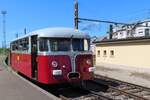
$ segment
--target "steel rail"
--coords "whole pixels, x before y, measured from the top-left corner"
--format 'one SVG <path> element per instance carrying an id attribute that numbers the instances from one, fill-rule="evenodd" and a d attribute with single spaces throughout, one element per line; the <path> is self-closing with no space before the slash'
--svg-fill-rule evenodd
<path id="1" fill-rule="evenodd" d="M 109 86 L 109 88 L 117 92 L 123 93 L 124 94 L 137 100 L 150 100 L 143 97 L 133 94 L 129 92 L 124 91 L 116 88 L 112 86 Z"/>
<path id="2" fill-rule="evenodd" d="M 140 89 L 142 91 L 150 92 L 150 89 L 146 87 L 141 86 L 126 82 L 111 78 L 104 76 L 99 75 L 95 75 L 96 78 L 101 78 L 105 80 L 115 82 L 121 85 L 123 85 L 128 86 L 132 88 L 132 87 L 136 89 Z M 137 100 L 150 100 L 150 99 L 145 98 L 144 95 L 142 96 L 137 95 L 131 92 L 128 92 L 123 89 L 119 89 L 116 87 L 109 85 L 109 88 L 117 92 L 119 92 L 127 95 L 131 97 L 136 99 Z M 98 82 L 94 80 L 91 80 L 94 82 L 98 84 L 100 82 Z M 105 83 L 101 83 L 99 84 L 103 84 Z"/>
<path id="3" fill-rule="evenodd" d="M 59 96 L 61 100 L 71 100 L 71 98 L 68 98 L 62 95 Z"/>
<path id="4" fill-rule="evenodd" d="M 115 82 L 126 85 L 130 86 L 141 89 L 143 90 L 143 89 L 149 92 L 150 92 L 150 88 L 149 88 L 135 84 L 129 83 L 130 82 L 126 82 L 119 80 L 115 79 L 105 76 L 95 74 L 95 77 L 98 78 L 102 78 L 102 79 L 111 81 Z"/>
<path id="5" fill-rule="evenodd" d="M 92 91 L 89 91 L 93 94 L 91 95 L 96 95 L 100 97 L 98 98 L 101 98 L 103 100 L 116 100 L 114 99 L 113 99 L 103 95 L 103 94 Z"/>

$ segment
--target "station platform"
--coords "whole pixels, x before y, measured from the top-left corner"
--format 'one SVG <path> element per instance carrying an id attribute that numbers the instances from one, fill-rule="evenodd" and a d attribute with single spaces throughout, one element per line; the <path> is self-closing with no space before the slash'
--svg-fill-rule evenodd
<path id="1" fill-rule="evenodd" d="M 127 82 L 134 84 L 140 85 L 145 87 L 150 88 L 150 74 L 147 72 L 140 72 L 134 71 L 130 69 L 128 69 L 118 68 L 114 66 L 110 67 L 111 66 L 107 67 L 109 66 L 96 66 L 96 69 L 95 74 L 99 74 L 105 76 L 119 80 Z"/>
<path id="2" fill-rule="evenodd" d="M 47 95 L 42 91 L 39 89 L 26 82 L 16 75 L 10 71 L 9 72 L 8 68 L 1 63 L 3 62 L 0 62 L 0 100 L 56 100 L 56 98 L 52 96 Z"/>

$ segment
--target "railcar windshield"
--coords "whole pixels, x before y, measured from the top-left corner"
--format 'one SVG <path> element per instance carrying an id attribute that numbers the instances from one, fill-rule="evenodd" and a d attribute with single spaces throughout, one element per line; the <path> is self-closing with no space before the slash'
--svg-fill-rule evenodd
<path id="1" fill-rule="evenodd" d="M 89 49 L 89 44 L 87 39 L 72 39 L 72 43 L 73 51 L 88 51 Z"/>
<path id="2" fill-rule="evenodd" d="M 70 51 L 70 39 L 51 39 L 49 40 L 50 44 L 50 47 L 51 51 Z"/>
<path id="3" fill-rule="evenodd" d="M 89 49 L 89 40 L 87 39 L 71 38 L 73 39 L 69 38 L 50 38 L 50 39 L 48 38 L 44 39 L 46 38 L 42 38 L 40 39 L 39 40 L 39 50 L 42 51 L 72 51 L 70 50 L 75 51 L 88 51 Z"/>

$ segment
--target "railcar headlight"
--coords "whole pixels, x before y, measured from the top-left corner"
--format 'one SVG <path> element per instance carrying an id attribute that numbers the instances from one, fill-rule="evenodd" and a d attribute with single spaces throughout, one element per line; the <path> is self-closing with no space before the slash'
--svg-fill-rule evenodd
<path id="1" fill-rule="evenodd" d="M 66 68 L 66 65 L 61 66 L 64 68 Z"/>
<path id="2" fill-rule="evenodd" d="M 58 66 L 58 62 L 57 61 L 53 61 L 52 60 L 51 65 L 56 68 Z"/>
<path id="3" fill-rule="evenodd" d="M 87 59 L 86 62 L 89 66 L 90 65 L 92 64 L 92 61 L 89 59 Z"/>

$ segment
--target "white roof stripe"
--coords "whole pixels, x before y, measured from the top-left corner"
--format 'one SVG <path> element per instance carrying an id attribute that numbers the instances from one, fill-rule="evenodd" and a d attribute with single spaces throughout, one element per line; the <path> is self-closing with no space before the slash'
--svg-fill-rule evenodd
<path id="1" fill-rule="evenodd" d="M 14 39 L 13 41 L 24 38 L 24 37 L 28 37 L 34 35 L 38 35 L 38 37 L 48 37 L 63 38 L 71 38 L 69 37 L 78 38 L 90 38 L 90 36 L 89 35 L 84 33 L 84 32 L 70 28 L 45 28 L 43 29 L 37 30 L 29 33 L 21 37 Z"/>

